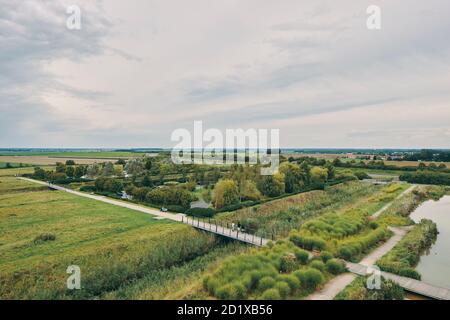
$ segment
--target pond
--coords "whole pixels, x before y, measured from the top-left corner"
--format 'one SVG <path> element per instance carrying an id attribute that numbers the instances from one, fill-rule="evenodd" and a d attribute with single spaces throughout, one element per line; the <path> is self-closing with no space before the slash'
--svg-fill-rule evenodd
<path id="1" fill-rule="evenodd" d="M 416 269 L 422 276 L 422 280 L 434 285 L 450 289 L 450 196 L 445 196 L 438 201 L 427 201 L 420 206 L 411 214 L 411 218 L 416 222 L 419 222 L 423 218 L 431 220 L 437 224 L 439 234 L 436 242 L 424 256 L 423 255 Z"/>

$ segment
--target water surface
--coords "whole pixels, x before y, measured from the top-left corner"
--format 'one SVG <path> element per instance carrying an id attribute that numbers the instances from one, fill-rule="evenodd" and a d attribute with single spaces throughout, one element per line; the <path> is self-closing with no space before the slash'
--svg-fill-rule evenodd
<path id="1" fill-rule="evenodd" d="M 434 285 L 450 289 L 450 196 L 445 196 L 438 201 L 427 201 L 420 206 L 411 214 L 411 218 L 416 222 L 418 222 L 424 218 L 429 219 L 436 223 L 438 228 L 439 234 L 436 242 L 424 256 L 423 255 L 416 269 L 422 276 L 422 280 Z"/>

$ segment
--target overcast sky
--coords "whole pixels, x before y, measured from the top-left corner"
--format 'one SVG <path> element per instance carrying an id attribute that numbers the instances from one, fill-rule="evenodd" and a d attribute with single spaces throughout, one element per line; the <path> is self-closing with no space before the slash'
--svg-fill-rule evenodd
<path id="1" fill-rule="evenodd" d="M 0 0 L 0 147 L 171 147 L 170 134 L 177 128 L 193 129 L 193 120 L 203 120 L 205 128 L 279 128 L 281 147 L 401 147 L 450 148 L 450 1 L 446 0 L 331 0 L 327 1 L 313 0 L 206 0 L 174 1 L 124 0 L 86 1 Z M 71 3 L 81 7 L 81 30 L 68 30 L 66 8 Z M 366 9 L 371 3 L 381 7 L 381 30 L 368 30 Z"/>

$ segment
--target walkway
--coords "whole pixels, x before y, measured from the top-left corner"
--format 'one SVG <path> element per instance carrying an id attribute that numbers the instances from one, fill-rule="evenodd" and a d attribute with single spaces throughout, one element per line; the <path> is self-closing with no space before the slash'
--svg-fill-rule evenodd
<path id="1" fill-rule="evenodd" d="M 112 199 L 108 197 L 80 192 L 46 182 L 22 177 L 19 177 L 19 179 L 40 184 L 45 185 L 52 189 L 61 191 L 110 204 L 149 214 L 156 216 L 157 219 L 167 219 L 183 223 L 188 224 L 198 229 L 213 233 L 222 236 L 257 246 L 265 246 L 269 240 L 255 235 L 241 232 L 236 228 L 230 228 L 190 217 L 186 216 L 183 214 L 176 214 L 167 212 L 163 212 L 157 209 L 142 206 L 128 202 Z"/>

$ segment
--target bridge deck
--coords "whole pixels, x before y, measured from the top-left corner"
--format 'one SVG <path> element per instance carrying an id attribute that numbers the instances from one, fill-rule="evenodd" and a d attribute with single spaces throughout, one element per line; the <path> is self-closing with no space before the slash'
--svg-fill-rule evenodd
<path id="1" fill-rule="evenodd" d="M 191 225 L 195 228 L 210 232 L 226 237 L 243 242 L 251 244 L 257 246 L 262 246 L 266 245 L 269 240 L 256 235 L 252 234 L 245 233 L 238 230 L 225 227 L 224 226 L 211 223 L 201 220 L 197 220 L 193 218 L 187 216 L 182 219 L 181 223 L 182 222 Z"/>
<path id="2" fill-rule="evenodd" d="M 435 286 L 422 281 L 417 280 L 410 278 L 400 276 L 387 272 L 381 271 L 381 275 L 385 278 L 393 281 L 400 285 L 401 287 L 408 291 L 432 298 L 440 300 L 450 300 L 450 290 L 448 289 Z M 363 276 L 367 275 L 368 267 L 360 264 L 347 262 L 346 264 L 349 271 L 355 274 Z"/>

